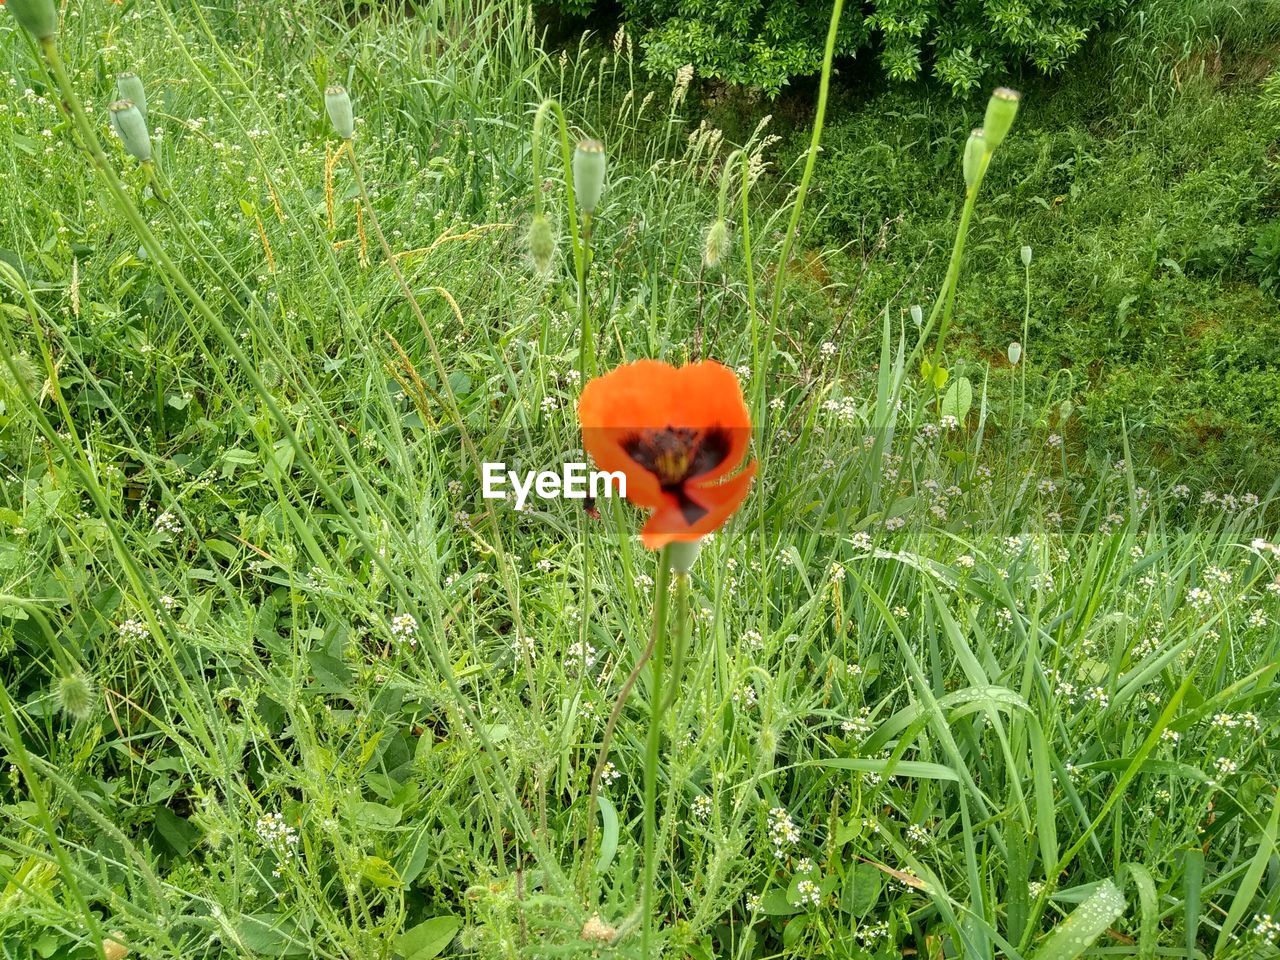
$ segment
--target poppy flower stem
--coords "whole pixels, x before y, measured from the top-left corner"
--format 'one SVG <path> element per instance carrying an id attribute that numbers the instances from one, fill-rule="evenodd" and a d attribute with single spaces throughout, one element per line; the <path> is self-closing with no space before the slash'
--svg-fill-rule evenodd
<path id="1" fill-rule="evenodd" d="M 575 257 L 575 262 L 580 322 L 580 371 L 583 384 L 595 376 L 594 335 L 586 289 L 587 277 L 591 262 L 591 243 L 593 214 L 585 211 L 582 219 L 581 246 L 581 254 Z"/>
<path id="2" fill-rule="evenodd" d="M 644 848 L 644 881 L 641 888 L 642 926 L 641 958 L 648 960 L 653 956 L 652 949 L 654 924 L 652 899 L 656 873 L 656 805 L 658 763 L 664 706 L 663 685 L 667 643 L 667 620 L 670 574 L 670 547 L 664 547 L 659 556 L 659 568 L 654 587 L 654 610 L 650 644 L 652 651 L 650 662 L 651 678 L 649 726 L 646 741 L 643 790 L 644 800 L 643 840 Z M 681 575 L 681 579 L 687 580 L 687 575 Z"/>
<path id="3" fill-rule="evenodd" d="M 548 114 L 554 113 L 557 122 L 566 195 L 566 202 L 582 333 L 580 348 L 580 370 L 584 382 L 595 374 L 594 353 L 586 295 L 586 280 L 589 267 L 591 213 L 584 211 L 580 229 L 573 180 L 572 157 L 567 125 L 561 105 L 556 100 L 548 98 L 540 104 L 534 118 L 532 141 L 532 155 L 534 182 L 534 212 L 539 215 L 543 213 L 542 150 L 542 129 Z"/>
<path id="4" fill-rule="evenodd" d="M 661 710 L 664 714 L 673 707 L 679 692 L 687 656 L 689 637 L 689 601 L 690 579 L 688 572 L 677 572 L 675 583 L 675 608 L 676 628 L 674 634 L 674 643 L 666 696 Z"/>

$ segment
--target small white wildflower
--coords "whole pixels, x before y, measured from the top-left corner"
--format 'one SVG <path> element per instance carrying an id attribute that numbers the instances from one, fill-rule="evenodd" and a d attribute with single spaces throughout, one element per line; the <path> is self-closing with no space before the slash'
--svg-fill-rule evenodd
<path id="1" fill-rule="evenodd" d="M 393 617 L 390 626 L 390 630 L 394 639 L 399 642 L 406 642 L 412 647 L 417 645 L 418 623 L 411 614 L 403 613 Z"/>

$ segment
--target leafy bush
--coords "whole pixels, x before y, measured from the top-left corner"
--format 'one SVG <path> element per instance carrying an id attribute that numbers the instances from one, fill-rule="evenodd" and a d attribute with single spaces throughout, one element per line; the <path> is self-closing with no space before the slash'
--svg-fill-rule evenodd
<path id="1" fill-rule="evenodd" d="M 1249 262 L 1257 276 L 1260 288 L 1280 297 L 1280 220 L 1269 222 L 1258 231 L 1256 242 L 1250 253 Z"/>
<path id="2" fill-rule="evenodd" d="M 1077 51 L 1111 6 L 1103 0 L 1001 0 L 980 4 L 950 0 L 874 0 L 868 4 L 846 4 L 838 34 L 837 54 L 850 55 L 870 49 L 893 80 L 911 81 L 927 73 L 958 93 L 978 87 L 986 78 L 1005 74 L 1025 61 L 1046 74 L 1058 70 Z M 691 63 L 700 74 L 776 94 L 792 77 L 814 74 L 820 66 L 831 10 L 830 0 L 622 0 L 628 24 L 639 33 L 649 69 L 667 74 Z M 560 11 L 573 17 L 588 14 L 598 5 L 589 0 L 557 0 Z"/>

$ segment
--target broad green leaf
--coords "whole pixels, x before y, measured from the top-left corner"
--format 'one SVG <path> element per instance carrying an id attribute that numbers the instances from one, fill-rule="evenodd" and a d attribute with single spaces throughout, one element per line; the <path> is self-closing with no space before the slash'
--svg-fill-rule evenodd
<path id="1" fill-rule="evenodd" d="M 971 382 L 965 377 L 959 377 L 951 385 L 944 396 L 941 406 L 941 412 L 943 416 L 953 416 L 959 421 L 964 421 L 971 410 L 973 398 L 973 390 Z"/>
<path id="2" fill-rule="evenodd" d="M 396 951 L 406 960 L 431 960 L 441 954 L 449 945 L 462 923 L 462 919 L 451 915 L 445 915 L 428 920 L 403 933 L 396 941 Z"/>
<path id="3" fill-rule="evenodd" d="M 619 820 L 618 815 L 611 801 L 601 793 L 596 799 L 601 813 L 602 829 L 602 835 L 600 851 L 595 867 L 596 872 L 603 873 L 608 869 L 617 851 L 619 840 Z"/>

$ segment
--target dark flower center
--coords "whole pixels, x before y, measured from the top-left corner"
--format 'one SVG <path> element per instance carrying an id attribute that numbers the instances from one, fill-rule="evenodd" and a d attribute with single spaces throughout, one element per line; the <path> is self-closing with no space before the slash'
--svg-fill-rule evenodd
<path id="1" fill-rule="evenodd" d="M 698 428 L 668 426 L 642 430 L 623 441 L 622 447 L 630 458 L 657 477 L 663 490 L 674 495 L 687 522 L 692 524 L 709 512 L 687 496 L 683 485 L 689 480 L 708 473 L 723 463 L 729 455 L 732 444 L 727 429 L 717 426 Z"/>

